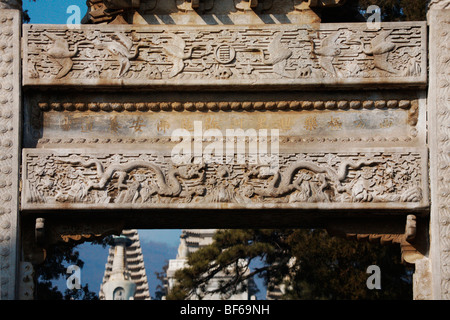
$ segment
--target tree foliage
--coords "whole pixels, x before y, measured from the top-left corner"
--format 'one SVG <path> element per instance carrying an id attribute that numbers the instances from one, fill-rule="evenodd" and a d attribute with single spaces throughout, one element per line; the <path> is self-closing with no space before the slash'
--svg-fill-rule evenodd
<path id="1" fill-rule="evenodd" d="M 411 269 L 401 263 L 400 250 L 398 246 L 387 246 L 366 242 L 349 241 L 341 238 L 331 237 L 323 230 L 290 229 L 284 230 L 268 230 L 237 229 L 239 230 L 220 230 L 216 233 L 213 243 L 194 252 L 188 258 L 189 267 L 175 272 L 177 284 L 168 295 L 168 299 L 202 298 L 209 294 L 233 294 L 246 290 L 245 281 L 255 276 L 262 277 L 269 290 L 276 286 L 284 285 L 286 289 L 283 298 L 288 299 L 412 299 Z M 382 290 L 368 290 L 366 283 L 368 278 L 367 269 L 370 265 L 378 265 L 382 272 Z M 218 288 L 208 289 L 208 282 L 223 271 L 230 276 L 229 280 L 222 282 Z M 258 266 L 249 270 L 242 266 L 241 260 L 246 260 L 249 264 L 259 260 Z"/>
<path id="2" fill-rule="evenodd" d="M 97 294 L 89 290 L 88 284 L 82 285 L 80 289 L 65 289 L 64 292 L 54 284 L 54 280 L 62 278 L 64 279 L 68 277 L 66 271 L 67 265 L 76 265 L 82 269 L 84 265 L 84 261 L 81 260 L 79 251 L 75 250 L 76 246 L 69 244 L 59 244 L 58 246 L 54 246 L 47 248 L 47 256 L 45 260 L 42 264 L 35 266 L 35 270 L 37 282 L 36 286 L 35 299 L 38 300 L 97 300 L 98 298 Z M 98 242 L 94 242 L 91 244 L 98 244 Z"/>
<path id="3" fill-rule="evenodd" d="M 367 9 L 371 5 L 375 5 L 380 7 L 381 11 L 382 21 L 419 21 L 426 20 L 427 4 L 427 0 L 358 0 L 360 8 L 363 10 Z"/>

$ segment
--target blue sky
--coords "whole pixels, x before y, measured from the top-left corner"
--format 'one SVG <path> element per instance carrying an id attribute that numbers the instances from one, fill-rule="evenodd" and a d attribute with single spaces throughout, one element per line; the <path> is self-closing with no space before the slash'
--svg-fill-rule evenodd
<path id="1" fill-rule="evenodd" d="M 179 243 L 179 237 L 182 231 L 178 229 L 169 229 L 171 230 L 166 229 L 158 230 L 153 229 L 151 230 L 139 230 L 139 234 L 141 241 L 156 242 L 164 243 L 172 247 L 178 247 Z"/>
<path id="2" fill-rule="evenodd" d="M 71 16 L 71 12 L 67 13 L 67 9 L 72 5 L 77 5 L 80 9 L 81 14 L 81 18 L 83 18 L 87 11 L 86 0 L 35 0 L 37 1 L 29 0 L 23 0 L 23 9 L 28 11 L 28 13 L 31 18 L 30 23 L 37 24 L 64 24 L 68 21 L 66 20 Z"/>

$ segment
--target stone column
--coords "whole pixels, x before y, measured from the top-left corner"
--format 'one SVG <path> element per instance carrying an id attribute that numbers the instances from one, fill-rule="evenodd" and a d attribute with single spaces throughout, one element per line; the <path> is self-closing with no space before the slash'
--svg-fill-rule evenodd
<path id="1" fill-rule="evenodd" d="M 430 250 L 432 277 L 433 300 L 450 299 L 450 164 L 450 0 L 431 0 L 428 15 L 428 21 L 430 29 L 429 52 L 430 65 L 429 74 L 429 91 L 428 95 L 430 166 L 431 212 L 430 223 Z"/>
<path id="2" fill-rule="evenodd" d="M 19 163 L 21 120 L 20 110 L 21 80 L 20 42 L 21 26 L 21 10 L 21 1 L 12 1 L 0 1 L 0 300 L 10 300 L 17 299 L 18 295 L 17 283 L 19 268 L 19 240 L 18 233 Z"/>

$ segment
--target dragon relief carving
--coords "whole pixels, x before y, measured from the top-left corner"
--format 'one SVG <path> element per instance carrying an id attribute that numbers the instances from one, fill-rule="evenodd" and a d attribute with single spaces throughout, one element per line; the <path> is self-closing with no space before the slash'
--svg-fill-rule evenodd
<path id="1" fill-rule="evenodd" d="M 300 155 L 293 159 L 285 159 L 277 172 L 268 174 L 267 165 L 192 163 L 177 165 L 169 165 L 170 160 L 154 157 L 128 157 L 116 155 L 101 158 L 77 155 L 65 156 L 34 156 L 27 159 L 26 197 L 25 203 L 141 203 L 242 203 L 322 203 L 407 202 L 420 202 L 422 198 L 420 167 L 420 155 L 405 155 L 393 154 L 387 157 L 377 156 L 373 157 L 365 156 L 347 159 L 331 154 L 326 154 L 318 161 L 317 157 Z"/>

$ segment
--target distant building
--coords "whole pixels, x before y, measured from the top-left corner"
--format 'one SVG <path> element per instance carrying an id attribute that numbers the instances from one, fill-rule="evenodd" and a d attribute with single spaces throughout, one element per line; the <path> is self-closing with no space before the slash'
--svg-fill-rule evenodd
<path id="1" fill-rule="evenodd" d="M 166 272 L 167 278 L 165 284 L 167 294 L 173 288 L 176 283 L 175 276 L 175 272 L 178 270 L 188 266 L 187 261 L 188 255 L 203 247 L 212 243 L 213 241 L 213 237 L 217 229 L 183 229 L 182 234 L 180 237 L 180 243 L 176 259 L 169 260 L 168 268 Z M 251 293 L 256 286 L 253 280 L 248 280 L 247 286 L 248 290 L 241 293 L 225 297 L 218 294 L 204 296 L 204 300 L 221 300 L 225 299 L 230 300 L 252 300 L 256 298 Z M 222 273 L 220 273 L 210 281 L 207 288 L 212 289 L 218 286 L 221 281 L 225 280 L 228 276 Z"/>
<path id="2" fill-rule="evenodd" d="M 151 300 L 149 289 L 139 237 L 137 230 L 133 229 L 131 230 L 123 230 L 121 236 L 113 238 L 114 244 L 110 247 L 103 280 L 100 290 L 99 297 L 100 300 L 127 300 L 131 299 L 138 300 Z"/>

